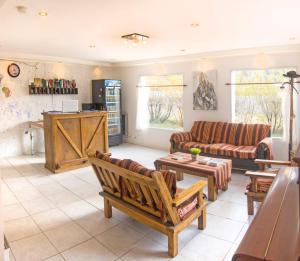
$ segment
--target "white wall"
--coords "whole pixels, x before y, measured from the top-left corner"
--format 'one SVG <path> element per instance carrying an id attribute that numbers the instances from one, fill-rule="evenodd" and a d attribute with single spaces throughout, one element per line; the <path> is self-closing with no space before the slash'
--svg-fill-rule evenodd
<path id="1" fill-rule="evenodd" d="M 137 90 L 136 86 L 141 75 L 160 75 L 176 73 L 182 73 L 184 76 L 184 83 L 188 85 L 184 89 L 183 105 L 184 115 L 184 129 L 189 130 L 195 120 L 226 121 L 231 121 L 231 87 L 224 84 L 231 81 L 231 70 L 246 69 L 268 68 L 292 66 L 300 69 L 300 53 L 293 53 L 283 53 L 225 57 L 203 58 L 195 60 L 181 62 L 159 63 L 149 65 L 131 66 L 120 66 L 116 72 L 116 76 L 122 80 L 123 84 L 123 111 L 128 113 L 128 142 L 139 144 L 156 148 L 169 149 L 169 139 L 172 132 L 168 130 L 150 129 L 143 131 L 136 131 L 137 94 Z M 208 70 L 217 70 L 217 81 L 216 92 L 218 99 L 218 109 L 215 111 L 193 111 L 193 73 L 197 71 L 206 71 Z M 275 158 L 280 159 L 286 159 L 287 151 L 287 142 L 277 138 L 273 143 Z"/>
<path id="2" fill-rule="evenodd" d="M 0 88 L 0 157 L 5 156 L 10 156 L 30 153 L 30 139 L 29 135 L 25 133 L 28 129 L 28 122 L 42 119 L 41 112 L 51 110 L 62 110 L 62 100 L 69 99 L 77 99 L 80 103 L 80 109 L 82 102 L 91 102 L 91 79 L 112 78 L 112 67 L 102 67 L 87 65 L 61 63 L 43 62 L 34 61 L 26 62 L 28 65 L 20 62 L 16 63 L 21 67 L 21 72 L 19 78 L 11 78 L 7 73 L 7 66 L 12 62 L 6 61 L 0 61 L 0 74 L 4 76 Z M 29 95 L 28 85 L 30 79 L 36 78 L 34 77 L 47 79 L 54 78 L 75 79 L 79 90 L 79 95 Z M 43 134 L 42 130 L 34 130 L 34 149 L 37 151 L 43 151 L 44 147 L 43 142 Z M 1 90 L 3 86 L 9 87 L 12 91 L 11 97 L 5 98 Z M 36 65 L 37 69 L 29 65 Z"/>

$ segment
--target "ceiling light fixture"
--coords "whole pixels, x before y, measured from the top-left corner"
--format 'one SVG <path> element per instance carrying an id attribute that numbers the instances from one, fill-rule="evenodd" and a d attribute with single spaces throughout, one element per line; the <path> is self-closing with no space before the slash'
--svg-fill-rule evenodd
<path id="1" fill-rule="evenodd" d="M 148 39 L 149 39 L 149 36 L 144 35 L 136 33 L 131 33 L 133 34 L 124 35 L 120 37 L 124 40 L 124 44 L 126 44 L 130 43 L 134 46 L 138 46 L 136 45 L 143 43 L 141 44 L 146 44 Z"/>
<path id="2" fill-rule="evenodd" d="M 90 46 L 89 44 L 89 48 L 95 48 L 97 46 L 95 44 L 91 44 Z"/>
<path id="3" fill-rule="evenodd" d="M 40 11 L 38 14 L 43 17 L 49 16 L 47 15 L 49 14 L 45 11 Z"/>
<path id="4" fill-rule="evenodd" d="M 296 37 L 289 37 L 289 40 L 292 41 L 296 40 Z"/>
<path id="5" fill-rule="evenodd" d="M 193 28 L 199 27 L 199 23 L 192 23 L 189 25 Z"/>

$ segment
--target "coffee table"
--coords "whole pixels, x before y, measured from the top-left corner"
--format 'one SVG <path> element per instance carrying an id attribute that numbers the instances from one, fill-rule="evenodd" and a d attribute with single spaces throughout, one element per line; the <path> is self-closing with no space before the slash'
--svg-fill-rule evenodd
<path id="1" fill-rule="evenodd" d="M 177 180 L 183 180 L 183 173 L 185 173 L 193 175 L 207 178 L 208 182 L 208 200 L 213 201 L 217 199 L 218 190 L 220 189 L 224 190 L 224 191 L 228 189 L 228 184 L 231 179 L 232 161 L 229 159 L 222 159 L 222 163 L 217 166 L 210 166 L 205 164 L 201 164 L 196 161 L 192 159 L 190 154 L 179 152 L 175 152 L 177 153 L 170 154 L 164 157 L 157 159 L 154 163 L 157 170 L 165 169 L 170 170 L 176 171 Z M 182 158 L 179 160 L 173 159 L 175 158 Z"/>

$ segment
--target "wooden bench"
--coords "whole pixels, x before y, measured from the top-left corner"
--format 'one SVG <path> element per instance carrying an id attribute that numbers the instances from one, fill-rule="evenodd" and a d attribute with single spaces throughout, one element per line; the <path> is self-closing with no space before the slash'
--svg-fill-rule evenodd
<path id="1" fill-rule="evenodd" d="M 276 176 L 262 204 L 250 226 L 232 259 L 234 261 L 266 260 L 283 261 L 295 261 L 300 260 L 300 214 L 299 212 L 300 208 L 299 204 L 300 200 L 299 183 L 299 171 L 298 167 L 282 167 Z"/>
<path id="2" fill-rule="evenodd" d="M 172 198 L 171 194 L 160 171 L 153 171 L 152 178 L 131 171 L 104 160 L 94 157 L 96 156 L 90 155 L 89 160 L 103 189 L 100 195 L 104 197 L 104 211 L 105 217 L 112 218 L 112 206 L 127 214 L 138 221 L 145 224 L 162 233 L 168 236 L 168 254 L 173 257 L 177 255 L 178 251 L 178 234 L 196 219 L 198 219 L 198 229 L 204 229 L 206 225 L 206 204 L 203 198 L 203 188 L 207 185 L 207 181 L 199 181 L 188 188 L 183 190 Z M 197 198 L 197 204 L 195 208 L 190 211 L 186 217 L 182 220 L 178 213 L 178 207 L 192 197 Z M 126 186 L 131 196 L 130 197 L 123 193 L 123 186 Z"/>

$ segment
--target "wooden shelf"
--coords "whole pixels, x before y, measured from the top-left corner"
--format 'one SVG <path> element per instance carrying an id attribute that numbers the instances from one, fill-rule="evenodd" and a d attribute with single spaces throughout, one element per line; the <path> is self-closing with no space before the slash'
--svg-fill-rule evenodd
<path id="1" fill-rule="evenodd" d="M 77 95 L 78 93 L 78 88 L 62 88 L 58 87 L 54 88 L 44 87 L 37 87 L 29 86 L 29 94 L 32 95 Z"/>

